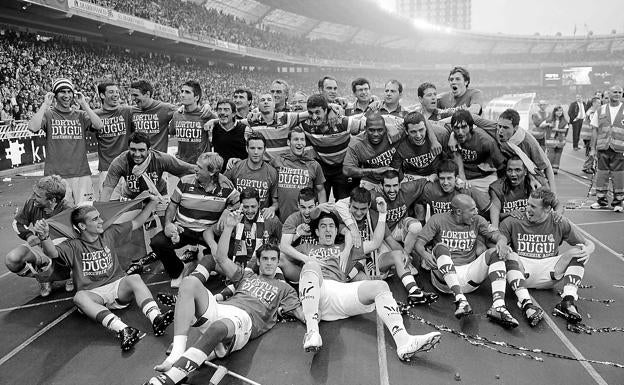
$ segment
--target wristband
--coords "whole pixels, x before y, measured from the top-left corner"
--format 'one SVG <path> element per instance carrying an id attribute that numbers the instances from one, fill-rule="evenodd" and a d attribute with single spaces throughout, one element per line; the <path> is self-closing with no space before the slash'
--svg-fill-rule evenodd
<path id="1" fill-rule="evenodd" d="M 385 223 L 386 221 L 387 213 L 380 213 L 378 218 L 378 222 L 380 222 Z"/>

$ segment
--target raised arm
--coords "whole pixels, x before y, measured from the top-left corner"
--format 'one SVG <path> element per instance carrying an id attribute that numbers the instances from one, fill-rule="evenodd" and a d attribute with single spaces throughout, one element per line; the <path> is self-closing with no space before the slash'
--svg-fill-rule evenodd
<path id="1" fill-rule="evenodd" d="M 37 132 L 42 129 L 43 120 L 45 112 L 49 110 L 52 104 L 55 95 L 51 92 L 47 92 L 45 96 L 44 102 L 31 119 L 28 124 L 28 129 L 33 132 Z"/>
<path id="2" fill-rule="evenodd" d="M 228 254 L 231 236 L 234 229 L 238 224 L 242 218 L 242 214 L 238 212 L 228 212 L 223 223 L 224 227 L 217 246 L 217 250 L 215 256 L 215 261 L 220 267 L 223 273 L 227 278 L 232 279 L 239 269 L 238 265 L 228 258 Z"/>

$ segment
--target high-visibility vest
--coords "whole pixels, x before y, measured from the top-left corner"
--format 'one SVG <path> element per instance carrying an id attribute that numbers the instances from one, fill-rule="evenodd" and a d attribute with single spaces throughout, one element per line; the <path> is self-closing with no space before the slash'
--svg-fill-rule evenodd
<path id="1" fill-rule="evenodd" d="M 598 131 L 596 147 L 597 150 L 606 150 L 610 148 L 617 152 L 624 152 L 624 117 L 622 105 L 621 104 L 612 125 L 609 105 L 603 105 L 598 112 Z"/>
<path id="2" fill-rule="evenodd" d="M 588 109 L 586 118 L 583 120 L 580 134 L 580 138 L 584 140 L 588 140 L 591 139 L 592 133 L 592 129 L 590 124 L 591 118 L 595 112 L 589 111 Z"/>

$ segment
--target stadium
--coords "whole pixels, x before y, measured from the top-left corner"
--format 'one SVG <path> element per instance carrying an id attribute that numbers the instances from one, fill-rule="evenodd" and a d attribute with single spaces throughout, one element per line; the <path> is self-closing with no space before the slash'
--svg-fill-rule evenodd
<path id="1" fill-rule="evenodd" d="M 624 361 L 622 352 L 623 250 L 624 117 L 619 100 L 624 82 L 624 33 L 593 34 L 520 35 L 480 32 L 414 21 L 399 14 L 386 12 L 373 0 L 316 1 L 256 0 L 13 0 L 0 3 L 0 237 L 4 262 L 0 268 L 0 324 L 4 330 L 0 352 L 0 382 L 8 384 L 363 384 L 624 384 Z M 246 342 L 231 314 L 183 332 L 183 321 L 207 321 L 197 305 L 207 298 L 208 310 L 243 296 L 245 283 L 264 278 L 262 254 L 275 243 L 280 262 L 270 290 L 299 297 L 294 305 L 284 296 L 261 332 L 252 313 Z M 350 254 L 336 253 L 345 284 L 363 279 L 375 294 L 364 301 L 360 288 L 351 300 L 361 305 L 356 313 L 312 320 L 306 280 L 319 264 L 318 284 L 328 288 L 324 261 L 340 240 Z M 78 271 L 62 244 L 107 239 L 121 249 L 110 256 L 119 282 L 113 303 L 130 307 L 112 312 L 101 291 L 80 295 L 106 286 L 85 272 L 107 268 L 103 259 Z M 557 196 L 550 208 L 557 244 L 547 241 L 558 253 L 546 255 L 533 241 L 498 245 L 506 221 L 532 221 L 532 200 L 545 204 L 551 191 Z M 489 226 L 475 241 L 457 242 L 460 231 L 438 244 L 426 237 L 438 215 L 466 212 L 471 201 L 478 218 Z M 551 286 L 518 290 L 515 271 L 530 282 L 528 270 L 516 269 L 503 254 L 508 249 L 522 258 L 546 260 L 572 254 L 564 274 L 550 273 Z M 484 265 L 483 276 L 466 294 L 454 292 L 444 260 L 455 261 L 454 248 L 468 247 Z M 63 194 L 74 194 L 73 203 L 94 207 L 104 232 L 77 221 L 73 204 L 45 209 L 42 202 L 63 201 L 40 193 L 56 183 L 53 174 L 63 177 Z M 508 214 L 503 197 L 492 186 L 497 182 L 514 184 L 519 172 L 526 187 L 519 214 Z M 330 218 L 337 224 L 331 246 L 316 255 L 303 246 L 305 237 L 332 233 L 320 224 Z M 426 203 L 445 173 L 452 173 L 454 197 L 439 206 Z M 273 170 L 260 180 L 236 178 L 246 161 Z M 141 144 L 152 159 L 163 159 L 156 178 L 139 165 Z M 303 210 L 307 190 L 324 213 L 310 222 Z M 182 333 L 188 351 L 177 360 L 166 358 Z M 463 99 L 452 79 L 457 75 L 474 103 L 443 104 Z M 236 264 L 220 260 L 219 252 L 246 254 L 248 261 Z M 366 198 L 366 230 L 360 229 L 356 205 Z M 51 266 L 73 272 L 69 280 L 49 278 Z M 430 336 L 405 354 L 403 342 L 412 336 Z M 380 255 L 404 255 L 385 272 Z M 383 153 L 372 137 L 376 123 L 383 127 Z M 140 117 L 154 114 L 156 130 L 142 129 Z M 246 293 L 267 303 L 264 283 Z M 493 267 L 501 265 L 509 286 L 500 293 L 501 281 Z M 376 218 L 392 227 L 383 235 L 372 227 Z M 79 139 L 79 147 L 52 145 L 51 141 Z M 303 222 L 289 228 L 287 219 L 301 211 Z M 206 189 L 203 177 L 215 191 L 198 198 L 194 189 Z M 123 131 L 118 142 L 104 146 L 114 130 Z M 318 291 L 315 307 L 323 307 L 328 291 Z M 258 161 L 252 154 L 252 142 L 263 143 Z M 363 253 L 377 237 L 386 244 Z M 119 290 L 130 290 L 136 300 L 122 299 Z M 404 209 L 392 206 L 397 196 L 406 201 Z M 70 112 L 84 128 L 74 132 Z M 544 312 L 534 319 L 528 303 Z M 432 300 L 414 300 L 414 289 Z M 154 371 L 164 359 L 172 369 Z M 197 140 L 184 136 L 197 125 Z M 526 134 L 535 149 L 521 147 Z M 428 151 L 411 153 L 425 141 Z M 106 95 L 109 85 L 118 91 L 112 98 Z M 311 343 L 309 335 L 322 336 L 322 342 Z M 136 333 L 123 340 L 129 324 Z M 248 210 L 253 226 L 243 227 Z M 460 123 L 471 127 L 466 140 Z M 520 172 L 511 170 L 512 161 L 520 162 Z M 354 262 L 359 251 L 368 263 Z M 462 299 L 472 306 L 462 314 Z M 113 106 L 124 114 L 107 115 Z M 384 306 L 403 317 L 383 313 Z"/>

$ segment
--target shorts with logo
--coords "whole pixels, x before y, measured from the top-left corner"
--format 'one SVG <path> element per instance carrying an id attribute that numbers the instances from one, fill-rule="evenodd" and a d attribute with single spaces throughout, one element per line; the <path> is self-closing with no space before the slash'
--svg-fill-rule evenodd
<path id="1" fill-rule="evenodd" d="M 525 276 L 525 282 L 524 286 L 527 288 L 542 289 L 552 288 L 563 277 L 555 277 L 555 268 L 562 256 L 557 256 L 540 259 L 529 258 L 518 256 L 519 263 L 520 263 L 524 270 Z"/>
<path id="2" fill-rule="evenodd" d="M 477 258 L 468 264 L 460 266 L 455 266 L 457 276 L 461 289 L 463 293 L 469 293 L 476 290 L 487 277 L 488 275 L 488 266 L 486 262 L 486 252 L 484 252 Z M 433 286 L 438 290 L 445 293 L 451 293 L 450 289 L 446 284 L 442 276 L 438 270 L 432 270 L 431 279 Z"/>
<path id="3" fill-rule="evenodd" d="M 392 231 L 392 238 L 399 242 L 404 242 L 406 237 L 409 232 L 409 226 L 413 224 L 420 223 L 417 219 L 410 217 L 406 216 L 399 221 L 396 226 Z"/>
<path id="4" fill-rule="evenodd" d="M 66 189 L 65 199 L 71 204 L 78 205 L 86 201 L 94 201 L 94 189 L 91 177 L 91 175 L 85 175 L 87 176 L 64 178 Z"/>
<path id="5" fill-rule="evenodd" d="M 193 326 L 198 328 L 202 334 L 206 332 L 212 323 L 220 319 L 228 319 L 235 325 L 234 344 L 230 349 L 226 349 L 222 342 L 215 347 L 215 352 L 218 357 L 222 357 L 226 355 L 228 351 L 237 351 L 242 349 L 248 342 L 250 338 L 252 330 L 252 322 L 251 318 L 247 312 L 237 307 L 217 302 L 213 294 L 207 288 L 206 290 L 208 297 L 208 307 L 205 313 L 195 321 Z"/>
<path id="6" fill-rule="evenodd" d="M 123 277 L 115 281 L 99 287 L 87 290 L 86 291 L 90 293 L 96 294 L 104 300 L 104 306 L 112 310 L 117 309 L 122 309 L 128 306 L 130 303 L 123 304 L 118 301 L 118 292 L 119 286 L 121 282 L 125 277 Z"/>
<path id="7" fill-rule="evenodd" d="M 358 298 L 358 289 L 361 284 L 366 281 L 351 282 L 347 283 L 335 281 L 336 280 L 324 279 L 321 288 L 319 306 L 319 319 L 326 321 L 330 321 L 348 318 L 352 316 L 369 313 L 375 310 L 375 304 L 366 305 L 361 303 Z"/>

